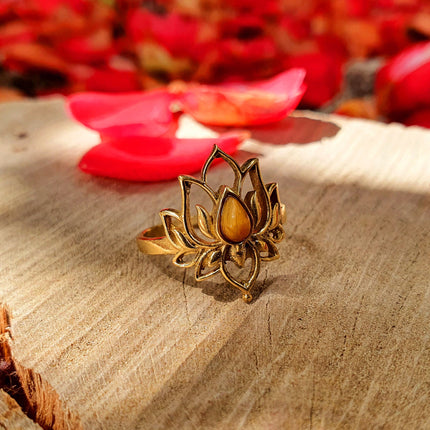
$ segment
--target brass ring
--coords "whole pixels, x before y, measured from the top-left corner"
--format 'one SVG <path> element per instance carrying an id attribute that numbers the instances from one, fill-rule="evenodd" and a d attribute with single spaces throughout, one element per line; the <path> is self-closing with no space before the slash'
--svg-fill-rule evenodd
<path id="1" fill-rule="evenodd" d="M 249 159 L 240 167 L 235 160 L 215 146 L 203 168 L 201 181 L 189 176 L 178 176 L 182 192 L 182 210 L 168 209 L 160 211 L 162 224 L 144 230 L 137 238 L 138 247 L 143 253 L 152 255 L 161 254 L 174 254 L 173 263 L 177 266 L 186 268 L 195 266 L 195 280 L 200 281 L 219 273 L 232 285 L 241 291 L 243 300 L 249 303 L 252 299 L 251 290 L 259 274 L 261 261 L 269 261 L 279 258 L 277 246 L 284 238 L 284 231 L 282 225 L 286 220 L 285 207 L 280 201 L 277 183 L 264 184 L 260 172 L 258 158 Z M 233 170 L 235 178 L 232 188 L 222 184 L 216 192 L 207 183 L 207 174 L 210 166 L 216 158 L 223 159 Z M 195 218 L 191 214 L 190 193 L 193 186 L 197 186 L 207 193 L 212 205 L 211 211 L 197 204 Z M 242 199 L 244 181 L 248 174 L 253 188 Z M 245 275 L 237 275 L 232 272 L 231 268 L 244 269 L 250 259 L 250 271 Z"/>

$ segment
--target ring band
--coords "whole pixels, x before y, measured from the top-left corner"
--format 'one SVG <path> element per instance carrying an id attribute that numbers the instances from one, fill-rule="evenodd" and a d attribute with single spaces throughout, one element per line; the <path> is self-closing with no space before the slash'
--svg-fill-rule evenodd
<path id="1" fill-rule="evenodd" d="M 168 238 L 164 230 L 164 226 L 161 224 L 152 227 L 145 230 L 137 237 L 137 241 L 139 250 L 145 254 L 151 255 L 174 254 L 177 252 L 177 248 L 173 246 L 173 245 Z"/>
<path id="2" fill-rule="evenodd" d="M 151 255 L 174 255 L 173 262 L 178 267 L 194 267 L 196 280 L 201 281 L 219 273 L 232 285 L 241 291 L 243 300 L 249 303 L 252 299 L 251 290 L 258 276 L 262 261 L 270 261 L 279 258 L 277 246 L 284 238 L 284 231 L 282 225 L 286 220 L 285 206 L 280 202 L 277 183 L 264 184 L 261 177 L 258 159 L 250 159 L 240 167 L 235 160 L 215 146 L 203 168 L 201 181 L 189 176 L 178 176 L 182 192 L 182 210 L 166 209 L 159 212 L 163 223 L 146 229 L 137 237 L 137 243 L 141 252 Z M 207 174 L 210 166 L 217 157 L 224 160 L 232 169 L 236 177 L 232 188 L 222 184 L 216 192 L 207 183 Z M 198 187 L 208 195 L 211 206 L 210 210 L 198 204 L 195 205 L 197 215 L 192 217 L 190 197 L 193 187 Z M 248 175 L 253 189 L 244 194 L 244 182 Z M 249 273 L 241 274 L 249 266 Z"/>

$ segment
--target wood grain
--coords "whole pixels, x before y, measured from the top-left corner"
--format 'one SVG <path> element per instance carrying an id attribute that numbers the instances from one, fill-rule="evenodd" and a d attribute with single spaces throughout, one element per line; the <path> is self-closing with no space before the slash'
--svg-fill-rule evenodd
<path id="1" fill-rule="evenodd" d="M 263 265 L 259 280 L 260 297 L 250 305 L 243 303 L 239 294 L 216 278 L 196 284 L 191 273 L 172 267 L 169 257 L 140 256 L 133 237 L 143 228 L 158 223 L 158 209 L 180 206 L 178 181 L 155 184 L 133 184 L 87 176 L 75 168 L 80 157 L 98 138 L 66 117 L 61 99 L 42 102 L 10 103 L 0 107 L 0 293 L 12 314 L 12 353 L 24 386 L 29 370 L 41 380 L 41 386 L 30 394 L 36 407 L 52 396 L 58 399 L 49 403 L 54 418 L 59 413 L 63 419 L 43 427 L 98 429 L 430 429 L 430 239 L 430 131 L 300 112 L 276 127 L 254 130 L 256 140 L 247 142 L 237 158 L 242 161 L 254 153 L 260 157 L 264 180 L 277 181 L 288 211 L 287 240 L 280 246 L 281 260 Z M 232 176 L 222 164 L 212 171 L 213 182 L 227 183 Z M 182 125 L 184 134 L 209 133 L 186 120 Z"/>
<path id="2" fill-rule="evenodd" d="M 0 428 L 8 430 L 41 430 L 40 426 L 29 419 L 23 412 L 19 406 L 14 399 L 10 397 L 7 393 L 0 389 Z"/>

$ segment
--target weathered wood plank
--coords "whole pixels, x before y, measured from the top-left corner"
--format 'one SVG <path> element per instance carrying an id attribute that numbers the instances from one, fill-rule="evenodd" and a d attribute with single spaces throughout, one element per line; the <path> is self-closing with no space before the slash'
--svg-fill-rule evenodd
<path id="1" fill-rule="evenodd" d="M 264 287 L 260 298 L 248 306 L 218 278 L 197 284 L 191 274 L 172 267 L 169 258 L 139 255 L 133 238 L 141 229 L 158 222 L 157 209 L 179 206 L 179 188 L 176 181 L 160 184 L 130 184 L 86 176 L 75 168 L 82 153 L 97 141 L 97 137 L 66 118 L 61 101 L 44 102 L 7 104 L 0 108 L 0 243 L 0 294 L 12 312 L 13 354 L 24 383 L 29 369 L 41 380 L 40 392 L 33 393 L 36 406 L 48 387 L 55 390 L 63 420 L 56 428 L 114 429 L 215 428 L 219 429 L 340 428 L 430 428 L 429 398 L 430 392 L 430 167 L 430 131 L 305 113 L 304 117 L 289 119 L 276 129 L 259 129 L 254 135 L 264 143 L 248 142 L 239 158 L 246 159 L 250 152 L 259 154 L 265 181 L 279 181 L 282 199 L 288 204 L 287 240 L 280 248 L 281 260 L 262 267 L 259 284 Z M 232 176 L 221 165 L 212 171 L 213 178 L 222 183 Z M 195 133 L 193 124 L 184 124 L 186 133 Z"/>

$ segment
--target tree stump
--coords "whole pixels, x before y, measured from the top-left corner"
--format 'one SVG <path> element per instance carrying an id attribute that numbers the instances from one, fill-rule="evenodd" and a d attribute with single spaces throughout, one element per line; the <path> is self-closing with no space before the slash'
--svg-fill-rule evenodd
<path id="1" fill-rule="evenodd" d="M 45 429 L 383 429 L 430 429 L 430 131 L 299 111 L 276 126 L 257 128 L 237 156 L 239 161 L 258 155 L 264 182 L 278 181 L 282 200 L 287 206 L 286 240 L 279 247 L 281 258 L 274 263 L 263 263 L 257 287 L 262 293 L 250 304 L 243 303 L 240 293 L 217 277 L 197 284 L 191 272 L 172 266 L 170 257 L 140 255 L 134 237 L 144 228 L 159 223 L 159 209 L 180 206 L 178 181 L 152 184 L 129 183 L 84 175 L 76 166 L 83 153 L 96 143 L 99 137 L 66 117 L 63 100 L 9 103 L 0 106 L 0 262 L 0 276 L 3 389 L 17 400 L 24 412 Z M 214 182 L 229 183 L 232 175 L 221 163 L 210 171 Z M 200 129 L 191 121 L 184 122 L 182 132 L 197 135 Z"/>
<path id="2" fill-rule="evenodd" d="M 11 430 L 21 430 L 25 429 L 30 430 L 41 430 L 40 426 L 32 421 L 25 415 L 20 407 L 15 400 L 8 395 L 4 390 L 0 390 L 0 428 Z"/>

